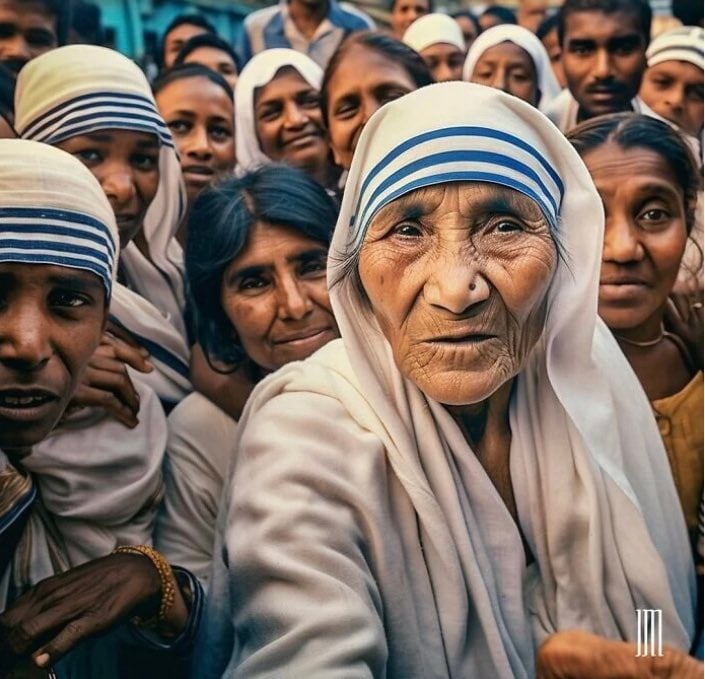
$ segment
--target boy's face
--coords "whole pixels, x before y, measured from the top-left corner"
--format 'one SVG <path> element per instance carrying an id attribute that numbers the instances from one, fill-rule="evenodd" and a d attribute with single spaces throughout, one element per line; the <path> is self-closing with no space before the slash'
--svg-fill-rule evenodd
<path id="1" fill-rule="evenodd" d="M 40 0 L 0 0 L 0 61 L 13 72 L 18 72 L 23 65 L 32 59 L 58 46 L 57 29 L 57 16 Z"/>

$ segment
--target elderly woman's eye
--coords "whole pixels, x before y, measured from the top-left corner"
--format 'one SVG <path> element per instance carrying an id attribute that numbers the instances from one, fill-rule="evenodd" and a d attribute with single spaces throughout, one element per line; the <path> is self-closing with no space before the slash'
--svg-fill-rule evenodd
<path id="1" fill-rule="evenodd" d="M 409 223 L 403 223 L 396 226 L 393 230 L 393 234 L 407 238 L 416 238 L 422 235 L 422 232 L 419 226 Z"/>
<path id="2" fill-rule="evenodd" d="M 524 230 L 522 225 L 515 221 L 505 220 L 501 220 L 495 223 L 494 228 L 497 232 L 503 233 L 507 233 L 520 232 Z"/>

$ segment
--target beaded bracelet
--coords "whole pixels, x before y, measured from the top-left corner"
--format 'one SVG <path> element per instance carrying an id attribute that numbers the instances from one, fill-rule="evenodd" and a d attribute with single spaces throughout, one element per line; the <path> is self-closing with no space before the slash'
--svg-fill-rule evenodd
<path id="1" fill-rule="evenodd" d="M 146 621 L 136 617 L 134 619 L 135 624 L 142 626 L 163 623 L 167 613 L 174 603 L 175 599 L 176 589 L 175 577 L 168 562 L 159 552 L 151 547 L 143 545 L 134 545 L 132 546 L 120 546 L 113 550 L 113 554 L 120 553 L 140 554 L 150 559 L 159 574 L 161 582 L 161 597 L 159 611 L 157 617 Z"/>

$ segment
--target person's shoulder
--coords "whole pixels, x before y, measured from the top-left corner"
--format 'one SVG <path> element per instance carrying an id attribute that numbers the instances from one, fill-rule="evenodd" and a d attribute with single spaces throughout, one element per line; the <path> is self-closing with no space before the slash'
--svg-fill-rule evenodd
<path id="1" fill-rule="evenodd" d="M 248 14 L 244 21 L 244 25 L 247 30 L 256 26 L 262 26 L 267 24 L 272 18 L 281 13 L 281 8 L 278 2 L 276 4 L 254 11 Z"/>
<path id="2" fill-rule="evenodd" d="M 352 30 L 365 30 L 370 29 L 374 30 L 376 27 L 374 20 L 367 14 L 350 3 L 344 1 L 337 4 L 338 9 L 344 18 L 345 22 L 345 28 Z"/>

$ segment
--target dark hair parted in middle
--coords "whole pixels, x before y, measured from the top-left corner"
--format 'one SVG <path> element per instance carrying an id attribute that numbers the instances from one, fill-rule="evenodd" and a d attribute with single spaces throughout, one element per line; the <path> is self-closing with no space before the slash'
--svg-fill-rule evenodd
<path id="1" fill-rule="evenodd" d="M 218 73 L 207 67 L 197 63 L 189 63 L 176 65 L 160 74 L 154 82 L 152 88 L 153 93 L 155 96 L 168 85 L 178 80 L 194 77 L 204 77 L 222 88 L 231 100 L 233 97 L 233 90 L 220 73 Z"/>
<path id="2" fill-rule="evenodd" d="M 174 66 L 180 65 L 184 63 L 186 58 L 193 52 L 202 47 L 210 47 L 222 51 L 230 57 L 235 67 L 237 73 L 241 72 L 241 67 L 239 59 L 236 53 L 229 43 L 216 34 L 210 33 L 204 33 L 195 36 L 187 40 L 181 48 L 174 62 Z"/>
<path id="3" fill-rule="evenodd" d="M 606 143 L 613 142 L 623 150 L 641 148 L 652 151 L 660 156 L 668 165 L 684 193 L 687 232 L 691 232 L 694 224 L 697 195 L 701 185 L 701 175 L 693 153 L 682 135 L 668 124 L 652 117 L 630 112 L 624 112 L 595 117 L 576 126 L 566 136 L 576 150 L 582 156 Z"/>
<path id="4" fill-rule="evenodd" d="M 638 17 L 640 29 L 644 38 L 644 47 L 649 44 L 652 18 L 652 10 L 647 0 L 565 0 L 558 13 L 558 32 L 559 42 L 562 47 L 565 34 L 566 18 L 571 14 L 581 12 L 599 12 L 605 14 L 612 14 L 618 12 L 634 14 Z"/>
<path id="5" fill-rule="evenodd" d="M 233 177 L 222 180 L 202 192 L 194 202 L 188 224 L 188 238 L 185 254 L 186 276 L 190 305 L 193 311 L 197 339 L 210 363 L 219 362 L 234 370 L 246 363 L 248 358 L 235 336 L 232 326 L 221 305 L 221 288 L 224 271 L 232 261 L 245 247 L 252 229 L 258 224 L 287 228 L 329 247 L 338 214 L 337 206 L 321 186 L 302 171 L 285 165 L 273 164 L 261 167 L 239 178 Z"/>
<path id="6" fill-rule="evenodd" d="M 329 61 L 325 71 L 321 87 L 321 105 L 324 122 L 328 125 L 329 86 L 331 81 L 340 65 L 345 59 L 349 51 L 356 46 L 375 51 L 403 68 L 418 88 L 434 83 L 433 78 L 426 64 L 418 53 L 408 46 L 392 37 L 383 33 L 372 31 L 361 31 L 351 35 L 342 42 Z"/>

